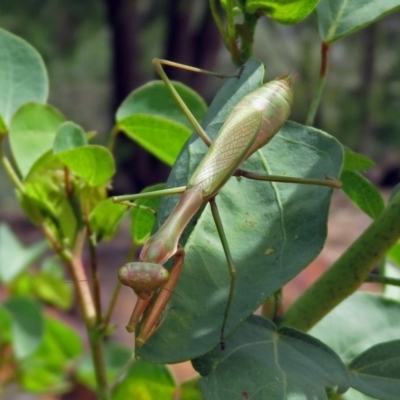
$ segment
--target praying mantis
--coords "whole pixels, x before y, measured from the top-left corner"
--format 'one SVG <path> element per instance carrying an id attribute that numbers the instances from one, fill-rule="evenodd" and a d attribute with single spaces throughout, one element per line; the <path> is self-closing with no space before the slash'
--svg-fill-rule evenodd
<path id="1" fill-rule="evenodd" d="M 270 140 L 279 130 L 289 116 L 291 103 L 293 78 L 287 75 L 269 83 L 249 94 L 232 110 L 214 142 L 207 135 L 179 97 L 163 70 L 162 65 L 168 65 L 184 67 L 192 71 L 218 75 L 167 61 L 155 59 L 153 63 L 157 71 L 202 139 L 210 148 L 186 185 L 157 192 L 115 197 L 114 201 L 134 206 L 133 200 L 143 197 L 182 194 L 180 200 L 165 223 L 146 243 L 140 255 L 140 262 L 127 265 L 119 270 L 118 277 L 122 283 L 132 287 L 139 297 L 128 326 L 129 331 L 133 331 L 138 323 L 141 322 L 136 342 L 138 347 L 143 345 L 156 330 L 157 322 L 175 287 L 184 263 L 184 251 L 178 245 L 179 239 L 185 227 L 205 202 L 209 202 L 214 220 L 223 249 L 230 276 L 229 292 L 226 299 L 220 331 L 220 341 L 223 348 L 225 339 L 225 330 L 230 308 L 234 297 L 236 277 L 235 261 L 231 253 L 215 200 L 215 197 L 232 175 L 257 180 L 312 184 L 331 187 L 341 187 L 336 179 L 313 179 L 267 176 L 238 169 L 239 165 Z M 175 260 L 169 277 L 162 265 L 171 258 Z M 267 91 L 267 101 L 261 99 L 260 92 Z M 214 176 L 209 174 L 210 169 L 217 172 Z M 142 319 L 144 311 L 149 307 L 147 315 Z M 281 98 L 276 100 L 277 92 Z M 158 291 L 160 287 L 167 289 Z M 225 161 L 221 166 L 221 160 Z"/>

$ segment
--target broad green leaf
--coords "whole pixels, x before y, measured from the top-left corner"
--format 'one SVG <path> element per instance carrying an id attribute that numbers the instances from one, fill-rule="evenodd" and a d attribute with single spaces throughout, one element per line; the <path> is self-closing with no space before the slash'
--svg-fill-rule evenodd
<path id="1" fill-rule="evenodd" d="M 365 156 L 359 153 L 354 152 L 346 147 L 345 149 L 344 158 L 343 171 L 364 171 L 371 168 L 375 166 L 375 164 L 372 160 Z"/>
<path id="2" fill-rule="evenodd" d="M 183 145 L 190 136 L 193 128 L 164 83 L 159 81 L 155 81 L 147 84 L 134 91 L 121 105 L 117 112 L 116 117 L 119 129 L 123 131 L 130 137 L 151 153 L 167 164 L 173 165 Z M 174 82 L 174 86 L 193 115 L 198 121 L 202 120 L 207 108 L 202 98 L 190 88 L 178 82 Z"/>
<path id="3" fill-rule="evenodd" d="M 334 0 L 320 0 L 317 7 L 318 20 L 319 24 L 319 33 L 322 40 L 326 43 L 330 44 L 341 38 L 357 31 L 379 19 L 393 12 L 400 7 L 400 0 Z"/>
<path id="4" fill-rule="evenodd" d="M 318 0 L 298 0 L 294 1 L 270 0 L 246 0 L 246 11 L 251 14 L 262 11 L 269 15 L 273 19 L 283 24 L 296 24 L 304 19 L 314 10 L 318 3 Z"/>
<path id="5" fill-rule="evenodd" d="M 183 125 L 165 118 L 143 114 L 135 114 L 119 121 L 118 125 L 119 129 L 123 131 L 132 139 L 149 152 L 171 167 L 175 162 L 184 144 L 191 135 L 191 130 Z"/>
<path id="6" fill-rule="evenodd" d="M 218 194 L 216 201 L 237 273 L 233 299 L 225 331 L 227 337 L 274 292 L 305 268 L 320 252 L 325 242 L 328 211 L 333 190 L 325 187 L 297 184 L 273 183 L 231 178 Z M 186 255 L 183 270 L 169 303 L 162 323 L 146 343 L 139 349 L 138 354 L 147 360 L 162 363 L 171 363 L 195 358 L 214 348 L 219 343 L 221 326 L 231 281 L 225 257 L 210 209 L 207 205 L 202 213 L 196 214 L 182 235 L 180 242 L 184 246 Z M 338 177 L 342 162 L 342 147 L 334 138 L 316 129 L 288 122 L 271 142 L 251 157 L 243 165 L 244 169 L 264 174 L 317 178 L 321 179 L 327 176 Z M 204 128 L 213 139 L 235 104 L 262 83 L 264 70 L 262 64 L 251 58 L 247 63 L 240 78 L 229 79 L 214 100 L 204 121 Z M 168 180 L 167 187 L 185 186 L 208 148 L 197 136 L 193 136 L 180 156 Z M 168 217 L 180 196 L 169 196 L 162 199 L 157 215 L 156 230 Z"/>
<path id="7" fill-rule="evenodd" d="M 345 300 L 321 320 L 309 333 L 321 340 L 333 349 L 341 358 L 344 363 L 348 365 L 355 358 L 373 346 L 379 343 L 399 339 L 400 325 L 400 303 L 375 294 L 363 292 L 357 292 Z M 340 398 L 346 400 L 368 400 L 371 398 L 351 389 Z"/>
<path id="8" fill-rule="evenodd" d="M 16 358 L 20 360 L 25 358 L 34 352 L 40 345 L 43 339 L 44 324 L 42 311 L 36 302 L 26 297 L 15 296 L 4 302 L 3 306 L 9 313 L 12 319 L 12 323 L 11 327 L 12 331 L 12 343 Z"/>
<path id="9" fill-rule="evenodd" d="M 321 340 L 335 351 L 341 358 L 344 363 L 348 365 L 354 359 L 366 350 L 379 343 L 399 339 L 400 325 L 400 303 L 376 294 L 364 292 L 357 292 L 345 300 L 321 320 L 317 325 L 313 327 L 309 333 Z"/>
<path id="10" fill-rule="evenodd" d="M 0 222 L 0 281 L 6 284 L 10 283 L 13 280 L 24 270 L 30 266 L 36 259 L 42 255 L 47 248 L 47 243 L 44 241 L 37 242 L 28 247 L 23 246 L 21 243 L 11 230 L 8 225 Z"/>
<path id="11" fill-rule="evenodd" d="M 69 384 L 66 372 L 77 360 L 81 355 L 83 348 L 83 344 L 80 335 L 68 326 L 56 319 L 46 317 L 44 334 L 42 343 L 36 351 L 24 360 L 21 373 L 22 386 L 29 392 L 42 393 L 50 392 L 54 393 L 67 391 Z"/>
<path id="12" fill-rule="evenodd" d="M 143 244 L 150 235 L 154 225 L 155 221 L 155 213 L 158 209 L 161 197 L 153 197 L 149 198 L 139 199 L 135 201 L 136 204 L 141 206 L 150 208 L 153 212 L 136 207 L 134 207 L 132 211 L 132 215 L 131 234 L 134 239 L 135 243 L 139 244 Z M 151 186 L 144 189 L 141 193 L 157 191 L 165 189 L 165 184 L 157 184 Z"/>
<path id="13" fill-rule="evenodd" d="M 359 391 L 377 399 L 384 400 L 395 400 L 399 398 L 400 388 L 400 340 L 396 340 L 378 344 L 372 347 L 357 357 L 350 363 L 349 367 L 351 374 L 351 386 Z"/>
<path id="14" fill-rule="evenodd" d="M 290 328 L 284 328 L 277 330 L 273 323 L 259 316 L 250 316 L 229 338 L 226 344 L 227 348 L 224 352 L 217 346 L 213 351 L 202 357 L 193 361 L 193 365 L 201 375 L 200 385 L 204 398 L 223 399 L 267 399 L 271 400 L 310 399 L 328 399 L 325 389 L 336 388 L 339 393 L 345 392 L 349 386 L 349 379 L 348 372 L 338 356 L 327 346 L 315 338 Z"/>
<path id="15" fill-rule="evenodd" d="M 377 188 L 366 178 L 357 172 L 349 171 L 343 171 L 340 177 L 342 184 L 342 189 L 353 202 L 363 211 L 373 219 L 377 218 L 384 208 L 384 202 Z"/>
<path id="16" fill-rule="evenodd" d="M 46 102 L 48 94 L 48 79 L 46 70 L 42 59 L 39 53 L 30 45 L 22 39 L 0 28 L 0 113 L 5 123 L 9 124 L 12 116 L 17 109 L 24 104 L 31 101 Z"/>
<path id="17" fill-rule="evenodd" d="M 87 145 L 89 146 L 79 147 L 57 153 L 59 160 L 69 168 L 77 175 L 91 185 L 99 185 L 107 182 L 115 174 L 115 166 L 113 158 L 110 152 L 105 147 L 96 145 Z"/>
<path id="18" fill-rule="evenodd" d="M 95 207 L 91 212 L 89 218 L 91 233 L 95 235 L 97 241 L 105 239 L 106 240 L 112 239 L 116 232 L 118 228 L 120 223 L 125 215 L 127 211 L 127 207 L 113 202 L 112 198 L 108 198 L 98 203 Z"/>
<path id="19" fill-rule="evenodd" d="M 58 130 L 54 141 L 53 148 L 53 153 L 58 153 L 62 151 L 68 150 L 87 145 L 87 140 L 85 136 L 85 133 L 81 127 L 73 122 L 67 121 L 60 126 Z"/>
<path id="20" fill-rule="evenodd" d="M 10 143 L 13 156 L 23 177 L 26 177 L 34 163 L 49 150 L 52 148 L 58 127 L 66 120 L 55 108 L 47 105 L 36 103 L 27 103 L 17 110 L 12 118 L 10 126 Z"/>
<path id="21" fill-rule="evenodd" d="M 124 119 L 136 114 L 145 114 L 171 120 L 185 126 L 191 131 L 193 128 L 185 114 L 181 110 L 176 100 L 162 81 L 152 81 L 142 86 L 131 93 L 123 102 L 118 109 L 116 115 L 116 119 L 118 123 Z M 182 83 L 172 81 L 174 87 L 196 119 L 200 122 L 204 117 L 207 107 L 203 99 L 194 91 Z"/>
<path id="22" fill-rule="evenodd" d="M 177 388 L 169 370 L 166 366 L 149 363 L 143 360 L 138 360 L 133 365 L 128 372 L 121 383 L 117 386 L 112 396 L 112 400 L 141 399 L 147 399 L 168 400 L 172 399 Z"/>

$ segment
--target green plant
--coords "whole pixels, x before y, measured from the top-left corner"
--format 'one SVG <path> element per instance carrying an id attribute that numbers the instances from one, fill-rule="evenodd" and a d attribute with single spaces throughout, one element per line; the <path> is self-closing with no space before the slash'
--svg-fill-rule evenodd
<path id="1" fill-rule="evenodd" d="M 317 399 L 362 399 L 355 389 L 377 399 L 396 399 L 400 386 L 399 296 L 389 299 L 386 291 L 379 295 L 352 293 L 368 278 L 399 287 L 399 280 L 388 277 L 388 258 L 396 266 L 400 265 L 398 240 L 400 236 L 400 192 L 395 188 L 386 207 L 377 189 L 360 172 L 374 165 L 369 159 L 348 149 L 343 149 L 336 139 L 312 127 L 288 122 L 274 140 L 247 162 L 248 169 L 274 174 L 306 177 L 321 170 L 330 175 L 340 175 L 344 190 L 354 202 L 374 220 L 357 241 L 278 319 L 279 289 L 308 265 L 321 250 L 326 236 L 326 223 L 332 189 L 298 185 L 256 183 L 233 179 L 221 191 L 218 203 L 238 273 L 238 280 L 226 329 L 227 338 L 225 351 L 219 348 L 219 332 L 229 279 L 223 254 L 208 210 L 204 209 L 187 228 L 182 239 L 187 254 L 183 271 L 162 323 L 137 354 L 145 360 L 135 361 L 133 351 L 106 340 L 113 333 L 109 324 L 114 301 L 104 313 L 100 306 L 100 289 L 96 264 L 97 249 L 103 240 L 111 240 L 128 210 L 107 198 L 107 189 L 115 171 L 112 149 L 119 132 L 124 132 L 168 164 L 175 165 L 166 186 L 183 186 L 206 150 L 204 144 L 190 136 L 190 127 L 162 83 L 152 82 L 134 91 L 120 106 L 108 148 L 92 144 L 93 137 L 46 103 L 48 88 L 46 71 L 39 55 L 27 43 L 4 31 L 0 31 L 0 133 L 2 140 L 9 140 L 13 165 L 2 147 L 1 162 L 16 190 L 17 198 L 26 215 L 40 228 L 57 258 L 42 256 L 46 248 L 43 241 L 25 249 L 6 225 L 0 227 L 0 279 L 10 295 L 0 306 L 0 367 L 4 392 L 16 383 L 28 392 L 65 392 L 71 384 L 70 376 L 97 391 L 99 399 L 137 397 L 170 398 L 179 391 L 182 398 L 200 398 L 199 387 L 205 399 L 263 398 L 274 399 L 310 398 Z M 234 104 L 263 79 L 263 67 L 257 60 L 249 59 L 256 21 L 265 13 L 283 23 L 294 24 L 306 17 L 316 6 L 317 1 L 298 1 L 281 5 L 279 1 L 248 1 L 221 1 L 227 22 L 224 26 L 215 1 L 209 1 L 217 24 L 235 63 L 247 62 L 241 81 L 229 80 L 218 93 L 206 114 L 204 102 L 188 88 L 177 84 L 177 89 L 197 119 L 201 121 L 212 139 Z M 316 8 L 322 42 L 322 59 L 319 83 L 307 120 L 307 125 L 312 125 L 327 74 L 329 48 L 333 43 L 400 7 L 400 1 L 335 1 L 321 0 Z M 39 300 L 65 311 L 71 304 L 71 292 L 60 266 L 61 260 L 71 275 L 87 333 L 92 360 L 82 357 L 83 345 L 80 336 L 61 321 L 47 315 Z M 190 359 L 201 375 L 200 379 L 177 387 L 166 368 L 155 363 L 175 362 Z M 132 255 L 148 236 L 154 221 L 152 214 L 142 208 L 132 211 Z M 175 200 L 167 197 L 159 205 L 152 200 L 144 200 L 141 205 L 158 210 L 156 224 L 157 228 L 170 213 Z M 82 251 L 86 244 L 89 250 L 94 282 L 92 294 L 83 267 Z M 261 304 L 266 318 L 250 315 Z M 369 275 L 378 262 L 380 266 L 378 277 Z M 38 270 L 27 269 L 34 262 L 42 264 Z M 234 23 L 237 14 L 242 15 L 242 22 Z"/>

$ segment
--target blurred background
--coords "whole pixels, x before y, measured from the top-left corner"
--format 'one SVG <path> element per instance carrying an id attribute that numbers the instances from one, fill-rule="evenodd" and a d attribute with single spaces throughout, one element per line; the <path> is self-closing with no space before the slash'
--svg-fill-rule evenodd
<path id="1" fill-rule="evenodd" d="M 98 131 L 98 143 L 105 143 L 114 124 L 115 110 L 130 92 L 151 79 L 157 79 L 151 65 L 152 58 L 157 57 L 228 74 L 234 71 L 229 55 L 223 46 L 205 0 L 87 0 L 83 2 L 63 0 L 32 0 L 28 2 L 1 0 L 0 5 L 0 27 L 22 37 L 38 50 L 44 59 L 50 78 L 50 103 L 56 107 L 69 119 L 79 124 L 87 131 Z M 397 12 L 333 45 L 330 55 L 330 67 L 326 87 L 316 121 L 317 127 L 335 136 L 344 144 L 372 158 L 378 166 L 369 172 L 369 178 L 385 190 L 400 181 L 400 51 L 400 13 Z M 267 80 L 289 71 L 298 71 L 292 120 L 304 123 L 318 77 L 320 64 L 320 42 L 316 20 L 312 15 L 297 26 L 283 26 L 265 18 L 261 19 L 257 27 L 254 55 L 265 63 Z M 286 301 L 291 301 L 325 268 L 330 265 L 370 222 L 369 218 L 359 211 L 338 191 L 335 195 L 332 208 L 327 247 L 318 259 L 285 290 Z M 116 149 L 116 158 L 120 162 L 113 189 L 115 193 L 134 193 L 151 184 L 165 181 L 170 169 L 129 141 L 120 136 Z M 8 222 L 26 244 L 40 238 L 40 233 L 21 215 L 12 188 L 2 170 L 0 170 L 0 220 Z M 168 69 L 169 78 L 182 81 L 200 93 L 209 104 L 221 84 L 220 80 L 177 69 Z M 121 232 L 111 247 L 103 247 L 101 260 L 104 266 L 116 263 L 116 253 L 126 251 L 130 243 L 128 235 Z M 128 320 L 131 309 L 130 305 L 126 310 L 120 306 L 121 320 Z M 121 340 L 131 343 L 131 338 L 118 330 Z M 127 297 L 132 293 L 126 288 Z M 107 291 L 103 301 L 107 303 Z"/>
<path id="2" fill-rule="evenodd" d="M 33 0 L 26 2 L 3 0 L 0 4 L 0 26 L 25 39 L 37 49 L 44 59 L 50 75 L 50 103 L 59 109 L 69 119 L 83 126 L 86 131 L 95 130 L 99 133 L 98 140 L 105 142 L 114 122 L 114 111 L 130 92 L 142 84 L 156 77 L 151 65 L 152 58 L 158 57 L 224 73 L 231 73 L 233 69 L 228 52 L 224 48 L 209 11 L 208 2 L 201 0 L 184 1 L 180 0 L 147 1 L 141 0 L 88 0 L 84 2 L 61 0 Z M 339 138 L 342 143 L 373 158 L 380 167 L 373 172 L 373 180 L 390 185 L 390 175 L 398 175 L 400 140 L 400 121 L 397 116 L 400 104 L 400 56 L 398 51 L 400 32 L 400 13 L 395 13 L 333 45 L 330 58 L 330 70 L 316 126 Z M 261 19 L 257 28 L 254 55 L 265 63 L 267 80 L 290 70 L 298 72 L 299 76 L 296 82 L 294 108 L 291 119 L 304 123 L 319 72 L 320 44 L 316 20 L 312 15 L 303 22 L 294 26 L 284 26 L 265 18 Z M 121 140 L 117 149 L 120 166 L 114 185 L 115 192 L 135 192 L 150 184 L 166 180 L 168 168 L 126 140 Z M 198 91 L 209 103 L 222 83 L 217 79 L 177 69 L 168 69 L 170 78 L 182 81 Z M 0 207 L 13 210 L 14 202 L 11 191 L 6 189 L 5 176 L 1 175 L 2 190 L 0 196 Z"/>

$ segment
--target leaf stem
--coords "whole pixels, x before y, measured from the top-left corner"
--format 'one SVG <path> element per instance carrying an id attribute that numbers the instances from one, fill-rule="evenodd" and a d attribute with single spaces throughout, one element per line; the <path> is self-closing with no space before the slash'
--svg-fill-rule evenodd
<path id="1" fill-rule="evenodd" d="M 364 282 L 373 268 L 386 253 L 400 238 L 400 193 L 397 193 L 379 216 L 332 266 L 311 286 L 305 291 L 299 299 L 288 308 L 280 325 L 286 325 L 303 331 L 307 331 L 346 298 L 356 291 L 359 286 Z"/>
<path id="2" fill-rule="evenodd" d="M 15 188 L 16 188 L 23 194 L 25 194 L 25 189 L 18 175 L 12 166 L 10 162 L 6 156 L 4 155 L 3 150 L 1 144 L 3 143 L 0 143 L 0 154 L 1 162 L 6 173 L 13 184 Z"/>
<path id="3" fill-rule="evenodd" d="M 305 124 L 309 126 L 313 126 L 316 114 L 322 95 L 323 90 L 325 85 L 328 68 L 329 63 L 328 60 L 330 45 L 323 42 L 321 45 L 321 63 L 319 80 L 312 100 L 307 118 Z"/>
<path id="4" fill-rule="evenodd" d="M 389 285 L 396 286 L 400 287 L 400 279 L 393 278 L 379 275 L 377 274 L 371 274 L 367 277 L 366 282 L 376 283 L 380 283 L 384 285 Z"/>

